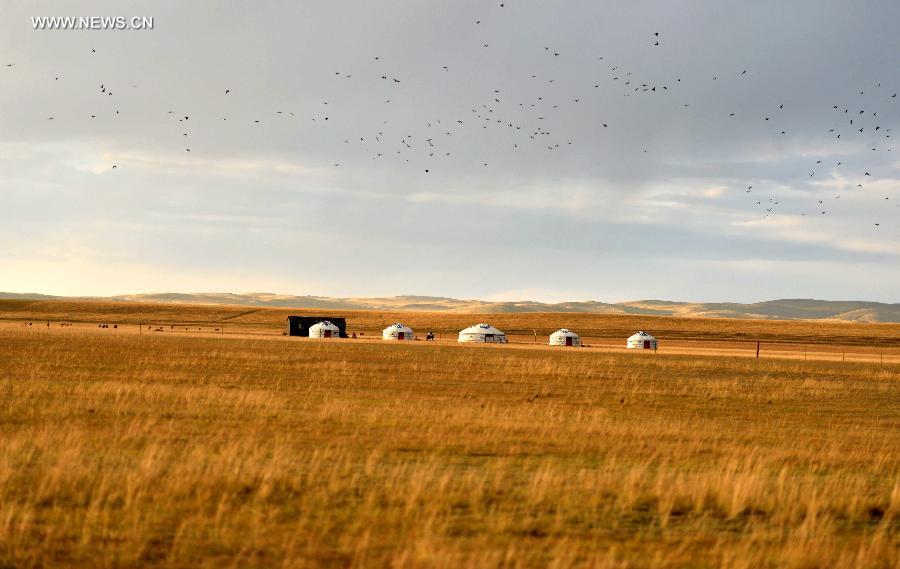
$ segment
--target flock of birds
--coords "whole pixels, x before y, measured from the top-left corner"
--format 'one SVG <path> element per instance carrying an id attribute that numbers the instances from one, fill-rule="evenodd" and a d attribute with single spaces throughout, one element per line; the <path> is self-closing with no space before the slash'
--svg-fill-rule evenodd
<path id="1" fill-rule="evenodd" d="M 566 58 L 562 51 L 547 44 L 533 47 L 543 59 L 538 67 L 543 71 L 522 79 L 533 86 L 525 97 L 493 87 L 484 90 L 483 98 L 473 102 L 465 114 L 423 117 L 417 131 L 409 132 L 387 120 L 381 120 L 379 127 L 350 135 L 338 127 L 325 132 L 343 142 L 346 152 L 330 163 L 336 168 L 361 154 L 372 161 L 396 160 L 398 165 L 418 169 L 424 174 L 433 175 L 455 151 L 458 138 L 471 140 L 501 131 L 512 152 L 526 148 L 553 153 L 563 152 L 577 143 L 554 125 L 561 109 L 576 113 L 590 113 L 591 91 L 615 89 L 618 94 L 629 97 L 682 97 L 684 82 L 676 73 L 664 81 L 640 78 L 631 70 L 596 55 L 595 67 L 584 72 L 583 76 L 605 74 L 602 78 L 567 87 L 569 93 L 582 90 L 580 95 L 562 97 L 553 72 L 555 62 Z M 856 100 L 833 105 L 821 134 L 829 143 L 837 145 L 850 140 L 863 144 L 873 152 L 892 152 L 892 121 L 898 118 L 897 94 L 877 83 L 859 90 Z M 379 55 L 372 55 L 362 77 L 359 72 L 333 71 L 332 81 L 353 83 L 333 84 L 336 90 L 352 89 L 384 93 L 372 83 L 379 82 L 388 89 L 401 87 L 407 79 Z M 878 173 L 859 169 L 841 160 L 821 159 L 810 160 L 808 177 L 813 180 L 840 176 L 855 183 L 844 183 L 845 190 L 864 191 Z M 335 107 L 324 97 L 319 107 L 308 112 L 272 110 L 277 118 L 310 121 L 327 128 L 335 124 Z M 783 199 L 774 193 L 769 195 L 750 184 L 743 191 L 749 196 L 749 203 L 765 219 L 784 211 Z M 827 215 L 844 194 L 843 190 L 827 196 L 820 195 L 812 202 L 788 212 L 795 215 Z M 168 119 L 177 125 L 184 152 L 192 153 L 192 116 L 167 109 Z M 789 134 L 783 116 L 791 110 L 780 104 L 768 114 L 757 117 L 776 137 Z M 749 70 L 739 69 L 726 76 L 711 75 L 708 81 L 745 80 Z M 648 49 L 658 49 L 665 35 L 651 31 L 646 40 Z M 113 101 L 114 93 L 110 84 L 102 83 L 97 86 L 98 95 Z M 615 116 L 600 122 L 598 128 L 614 130 Z M 720 118 L 727 121 L 742 118 L 738 109 Z M 488 168 L 492 163 L 489 158 L 484 157 L 472 167 Z M 232 97 L 232 86 L 221 89 L 221 97 Z M 478 49 L 491 50 L 491 42 L 483 40 Z M 437 63 L 442 73 L 452 73 L 450 66 Z M 680 101 L 677 106 L 686 110 L 691 108 L 691 102 Z M 388 95 L 381 104 L 386 107 L 392 104 L 394 98 Z M 7 71 L 15 71 L 16 63 L 5 63 Z M 473 26 L 482 26 L 482 20 L 474 17 Z M 251 124 L 260 125 L 262 118 L 253 118 Z M 893 196 L 881 195 L 883 201 L 889 202 Z M 878 228 L 884 220 L 872 222 Z M 641 151 L 646 154 L 651 151 L 645 146 Z M 229 121 L 228 115 L 216 120 Z M 119 169 L 114 162 L 109 169 Z M 892 204 L 900 205 L 895 196 Z"/>

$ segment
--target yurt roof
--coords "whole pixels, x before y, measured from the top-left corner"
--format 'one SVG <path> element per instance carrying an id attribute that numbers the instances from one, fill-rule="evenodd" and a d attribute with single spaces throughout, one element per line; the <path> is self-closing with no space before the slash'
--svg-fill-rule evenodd
<path id="1" fill-rule="evenodd" d="M 503 332 L 492 326 L 488 324 L 484 323 L 480 323 L 466 328 L 459 333 L 462 334 L 484 334 L 505 335 Z"/>
<path id="2" fill-rule="evenodd" d="M 553 336 L 565 336 L 578 337 L 578 334 L 568 329 L 564 328 L 562 328 L 550 335 Z"/>
<path id="3" fill-rule="evenodd" d="M 334 330 L 339 330 L 339 327 L 338 327 L 329 321 L 325 320 L 327 321 L 322 321 L 317 323 L 310 327 L 310 329 L 315 328 L 324 328 Z"/>
<path id="4" fill-rule="evenodd" d="M 412 332 L 412 329 L 400 323 L 395 323 L 388 326 L 385 331 L 395 330 L 399 332 Z"/>
<path id="5" fill-rule="evenodd" d="M 628 338 L 630 340 L 655 340 L 656 338 L 650 334 L 644 331 L 639 331 Z"/>

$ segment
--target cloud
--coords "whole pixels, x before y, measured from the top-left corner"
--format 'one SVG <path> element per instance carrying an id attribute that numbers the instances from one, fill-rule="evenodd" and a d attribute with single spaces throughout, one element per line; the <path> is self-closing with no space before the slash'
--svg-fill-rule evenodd
<path id="1" fill-rule="evenodd" d="M 803 282 L 809 296 L 857 291 L 851 278 L 825 272 L 848 270 L 861 282 L 897 277 L 882 267 L 897 260 L 899 236 L 900 169 L 892 138 L 898 114 L 894 62 L 883 54 L 900 51 L 900 3 L 876 0 L 860 11 L 846 2 L 802 0 L 780 6 L 775 20 L 769 7 L 746 2 L 724 10 L 711 0 L 689 5 L 625 3 L 611 11 L 605 3 L 577 0 L 562 5 L 526 0 L 503 9 L 470 0 L 435 7 L 403 0 L 387 9 L 378 2 L 227 4 L 203 1 L 157 6 L 152 34 L 39 33 L 28 26 L 29 5 L 13 3 L 0 23 L 0 48 L 17 66 L 0 69 L 0 106 L 13 111 L 0 113 L 0 185 L 6 213 L 0 231 L 4 282 L 23 287 L 68 279 L 85 290 L 117 280 L 137 291 L 178 284 L 196 290 L 222 277 L 230 290 L 245 288 L 352 295 L 391 294 L 398 274 L 406 291 L 453 296 L 531 294 L 554 299 L 610 295 L 671 297 L 685 295 L 774 296 Z M 741 261 L 764 267 L 765 279 L 736 282 L 731 275 Z M 642 39 L 649 29 L 668 29 L 663 50 Z M 871 289 L 882 300 L 897 301 L 897 282 Z M 800 280 L 794 267 L 815 262 L 816 279 Z"/>
<path id="2" fill-rule="evenodd" d="M 49 256 L 41 259 L 13 259 L 0 257 L 0 274 L 17 275 L 14 280 L 5 282 L 4 286 L 16 291 L 27 292 L 39 291 L 48 294 L 67 296 L 109 296 L 128 293 L 132 291 L 161 292 L 200 292 L 239 289 L 244 290 L 257 290 L 271 284 L 283 289 L 299 287 L 296 282 L 279 281 L 269 276 L 242 276 L 226 269 L 215 270 L 165 266 L 158 263 L 153 264 L 121 261 L 113 262 L 84 255 L 67 255 L 61 258 Z"/>
<path id="3" fill-rule="evenodd" d="M 802 216 L 780 215 L 764 219 L 757 219 L 735 222 L 734 226 L 765 229 L 770 239 L 786 242 L 825 245 L 834 249 L 856 253 L 879 254 L 894 256 L 900 256 L 900 243 L 889 239 L 883 240 L 872 225 L 867 228 L 872 236 L 868 239 L 859 239 L 842 235 L 833 224 L 812 228 Z"/>

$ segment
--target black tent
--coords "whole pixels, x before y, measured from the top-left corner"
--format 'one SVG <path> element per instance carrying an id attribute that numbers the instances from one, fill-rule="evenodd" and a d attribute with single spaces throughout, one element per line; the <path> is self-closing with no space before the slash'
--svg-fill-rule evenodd
<path id="1" fill-rule="evenodd" d="M 347 338 L 345 318 L 341 318 L 328 316 L 297 316 L 293 315 L 287 317 L 287 336 L 294 336 L 309 337 L 309 330 L 311 326 L 323 321 L 329 321 L 340 329 L 340 338 Z"/>

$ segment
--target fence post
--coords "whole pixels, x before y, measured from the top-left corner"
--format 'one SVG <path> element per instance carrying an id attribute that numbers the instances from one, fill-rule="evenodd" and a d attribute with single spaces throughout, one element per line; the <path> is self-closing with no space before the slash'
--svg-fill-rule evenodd
<path id="1" fill-rule="evenodd" d="M 760 352 L 760 342 L 761 341 L 757 340 L 756 345 L 756 358 L 759 358 Z"/>

